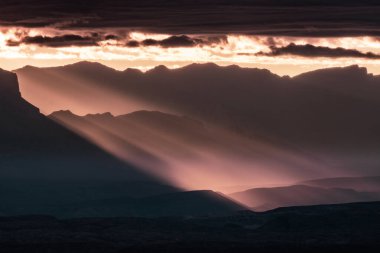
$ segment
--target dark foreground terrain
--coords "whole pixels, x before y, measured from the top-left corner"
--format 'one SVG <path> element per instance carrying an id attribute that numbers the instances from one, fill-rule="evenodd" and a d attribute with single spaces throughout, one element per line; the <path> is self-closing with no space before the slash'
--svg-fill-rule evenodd
<path id="1" fill-rule="evenodd" d="M 141 252 L 366 252 L 371 252 L 380 246 L 380 202 L 281 208 L 261 213 L 243 211 L 227 217 L 184 217 L 140 218 L 136 217 L 114 218 L 97 218 L 59 219 L 49 216 L 30 216 L 4 217 L 0 218 L 0 252 Z"/>

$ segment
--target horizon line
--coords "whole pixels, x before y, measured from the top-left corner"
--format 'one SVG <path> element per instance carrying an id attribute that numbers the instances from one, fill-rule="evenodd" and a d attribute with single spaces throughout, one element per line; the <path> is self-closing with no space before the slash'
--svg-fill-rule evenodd
<path id="1" fill-rule="evenodd" d="M 214 65 L 221 68 L 236 67 L 240 69 L 258 70 L 267 71 L 274 75 L 281 77 L 288 77 L 292 78 L 308 73 L 321 70 L 334 69 L 342 69 L 352 67 L 356 67 L 366 69 L 367 75 L 371 75 L 375 77 L 380 76 L 380 74 L 376 74 L 372 72 L 369 72 L 368 68 L 364 66 L 357 64 L 351 64 L 343 66 L 334 66 L 323 68 L 317 68 L 310 70 L 305 71 L 294 75 L 288 74 L 283 75 L 276 73 L 268 68 L 250 67 L 241 66 L 237 64 L 233 64 L 221 65 L 217 63 L 213 62 L 206 62 L 202 63 L 196 62 L 175 67 L 168 66 L 164 64 L 159 64 L 147 69 L 143 69 L 136 67 L 128 67 L 124 69 L 118 69 L 105 64 L 98 61 L 85 60 L 81 60 L 73 63 L 44 67 L 40 67 L 32 65 L 27 64 L 20 68 L 10 70 L 4 69 L 0 66 L 0 69 L 11 72 L 16 73 L 21 70 L 29 67 L 41 69 L 46 69 L 59 68 L 71 66 L 83 63 L 97 64 L 109 69 L 111 69 L 117 72 L 125 72 L 129 70 L 139 71 L 144 74 L 148 72 L 158 68 L 163 67 L 169 70 L 177 70 L 184 69 L 190 66 L 195 65 L 203 66 L 206 65 Z"/>

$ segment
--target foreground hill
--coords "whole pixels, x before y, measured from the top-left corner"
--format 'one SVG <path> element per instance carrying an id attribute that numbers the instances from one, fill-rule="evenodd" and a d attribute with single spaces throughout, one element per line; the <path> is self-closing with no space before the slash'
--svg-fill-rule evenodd
<path id="1" fill-rule="evenodd" d="M 7 188 L 2 188 L 6 193 L 9 192 L 12 198 L 3 196 L 0 206 L 0 216 L 21 215 L 28 215 L 47 214 L 62 218 L 103 217 L 118 217 L 122 216 L 145 217 L 186 216 L 198 216 L 207 215 L 212 216 L 229 215 L 238 211 L 247 210 L 241 205 L 236 203 L 227 197 L 212 191 L 200 191 L 178 192 L 139 197 L 131 197 L 131 188 L 134 187 L 126 184 L 112 187 L 104 184 L 101 186 L 89 188 L 87 184 L 81 187 L 73 184 L 69 185 L 72 189 L 62 186 L 54 188 L 50 187 L 55 192 L 45 193 L 45 189 L 43 183 L 38 189 L 38 195 L 28 194 L 23 193 L 15 194 Z M 138 190 L 144 187 L 143 183 L 133 186 Z M 69 192 L 57 192 L 61 188 L 65 189 Z M 51 200 L 52 196 L 58 198 L 56 201 Z M 77 188 L 81 189 L 85 192 L 80 192 Z M 73 196 L 73 192 L 77 193 L 77 196 Z M 158 193 L 161 189 L 156 187 Z M 30 189 L 35 191 L 35 187 Z"/>
<path id="2" fill-rule="evenodd" d="M 68 252 L 72 253 L 79 252 L 197 252 L 310 252 L 372 252 L 379 246 L 380 226 L 380 202 L 367 203 L 282 208 L 263 213 L 241 212 L 233 215 L 221 217 L 202 217 L 186 218 L 176 217 L 154 218 L 135 218 L 131 217 L 109 218 L 56 219 L 50 216 L 32 216 L 4 217 L 0 218 L 0 246 L 3 252 Z"/>
<path id="3" fill-rule="evenodd" d="M 292 185 L 290 186 L 267 188 L 256 188 L 231 194 L 230 197 L 246 205 L 251 207 L 255 210 L 259 211 L 272 209 L 280 207 L 310 205 L 330 204 L 343 203 L 359 202 L 374 201 L 380 201 L 380 192 L 362 192 L 347 188 L 339 188 L 335 187 L 327 188 L 323 188 L 304 185 Z"/>

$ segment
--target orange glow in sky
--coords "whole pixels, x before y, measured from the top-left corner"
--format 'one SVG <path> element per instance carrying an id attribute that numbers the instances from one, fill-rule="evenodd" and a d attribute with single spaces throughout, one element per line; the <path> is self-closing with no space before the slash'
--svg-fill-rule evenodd
<path id="1" fill-rule="evenodd" d="M 380 42 L 378 38 L 372 37 L 309 38 L 295 37 L 279 37 L 236 35 L 227 35 L 226 39 L 208 44 L 196 45 L 189 47 L 177 47 L 143 46 L 129 47 L 125 46 L 126 40 L 141 41 L 147 39 L 163 40 L 171 35 L 159 34 L 148 34 L 136 32 L 127 33 L 122 40 L 102 40 L 95 46 L 79 46 L 51 47 L 34 44 L 9 45 L 10 41 L 18 41 L 27 36 L 61 36 L 63 32 L 48 28 L 38 29 L 16 28 L 0 28 L 0 68 L 12 70 L 28 65 L 43 67 L 64 65 L 84 60 L 96 61 L 121 71 L 127 68 L 137 68 L 144 71 L 162 64 L 174 69 L 195 62 L 200 63 L 213 62 L 219 65 L 229 65 L 234 64 L 244 67 L 251 67 L 266 68 L 277 74 L 284 75 L 294 75 L 315 69 L 337 66 L 345 66 L 355 64 L 368 68 L 369 73 L 380 74 L 380 60 L 376 59 L 343 57 L 339 58 L 318 57 L 314 58 L 291 55 L 267 56 L 257 56 L 257 52 L 270 52 L 270 43 L 274 43 L 278 47 L 285 46 L 291 43 L 298 45 L 310 44 L 316 46 L 335 48 L 354 49 L 364 53 L 370 52 L 376 54 L 380 54 Z M 75 31 L 65 33 L 81 34 Z"/>

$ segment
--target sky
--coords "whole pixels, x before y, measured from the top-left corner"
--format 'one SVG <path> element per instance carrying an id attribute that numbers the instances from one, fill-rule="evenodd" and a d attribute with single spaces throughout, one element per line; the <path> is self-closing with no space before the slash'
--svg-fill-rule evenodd
<path id="1" fill-rule="evenodd" d="M 191 1 L 187 0 L 171 1 L 146 1 L 126 0 L 95 1 L 81 0 L 73 2 L 39 0 L 33 1 L 6 0 L 0 2 L 0 69 L 13 70 L 28 65 L 43 67 L 59 66 L 85 60 L 99 62 L 115 69 L 137 68 L 144 71 L 161 64 L 175 69 L 195 62 L 200 63 L 213 62 L 219 65 L 238 65 L 242 67 L 266 68 L 277 74 L 293 76 L 311 70 L 329 67 L 346 66 L 356 64 L 367 68 L 370 73 L 380 74 L 380 5 L 375 1 L 325 1 L 273 0 L 269 1 L 255 0 L 239 0 L 235 1 L 219 0 Z"/>

